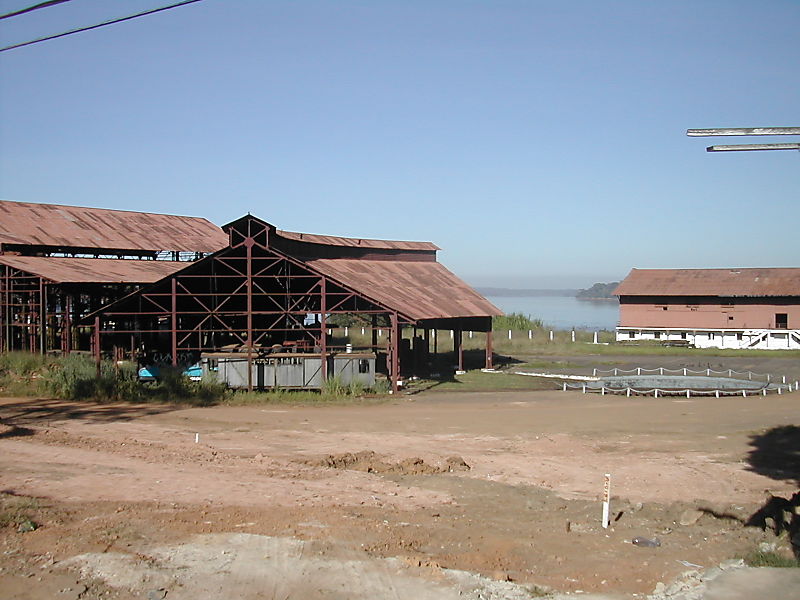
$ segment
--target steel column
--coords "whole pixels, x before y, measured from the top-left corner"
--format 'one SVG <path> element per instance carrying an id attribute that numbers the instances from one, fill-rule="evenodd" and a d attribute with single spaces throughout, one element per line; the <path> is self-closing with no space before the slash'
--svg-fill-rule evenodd
<path id="1" fill-rule="evenodd" d="M 101 358 L 100 325 L 100 317 L 95 315 L 94 324 L 94 333 L 93 331 L 95 361 L 96 365 L 96 375 L 99 380 L 101 373 Z"/>
<path id="2" fill-rule="evenodd" d="M 40 353 L 44 355 L 46 352 L 46 328 L 47 324 L 46 319 L 46 287 L 41 276 L 39 279 L 39 304 L 38 319 L 40 339 Z"/>
<path id="3" fill-rule="evenodd" d="M 65 303 L 65 312 L 63 324 L 66 334 L 64 349 L 66 354 L 71 353 L 72 347 L 72 294 L 66 294 Z"/>
<path id="4" fill-rule="evenodd" d="M 320 284 L 321 289 L 320 320 L 320 337 L 321 367 L 321 376 L 323 384 L 328 379 L 327 358 L 327 317 L 326 313 L 327 309 L 326 286 L 326 278 L 322 277 Z"/>
<path id="5" fill-rule="evenodd" d="M 171 280 L 171 343 L 172 365 L 174 367 L 178 365 L 177 357 L 177 281 L 174 276 Z"/>
<path id="6" fill-rule="evenodd" d="M 397 322 L 397 313 L 394 312 L 389 315 L 391 326 L 391 340 L 389 340 L 389 354 L 390 360 L 389 375 L 392 381 L 392 391 L 397 392 L 399 388 L 398 381 L 400 378 L 400 328 Z"/>
<path id="7" fill-rule="evenodd" d="M 486 347 L 485 368 L 489 369 L 493 369 L 493 332 L 490 328 L 486 334 Z"/>
<path id="8" fill-rule="evenodd" d="M 453 342 L 454 350 L 455 356 L 456 354 L 457 367 L 460 372 L 464 370 L 463 343 L 462 345 L 462 331 L 459 329 L 454 329 L 454 338 Z"/>
<path id="9" fill-rule="evenodd" d="M 253 290 L 252 261 L 252 249 L 254 241 L 251 236 L 245 240 L 246 254 L 246 322 L 247 332 L 246 336 L 247 350 L 248 391 L 253 391 L 253 381 L 252 370 L 253 362 L 252 358 L 253 342 L 252 300 Z"/>

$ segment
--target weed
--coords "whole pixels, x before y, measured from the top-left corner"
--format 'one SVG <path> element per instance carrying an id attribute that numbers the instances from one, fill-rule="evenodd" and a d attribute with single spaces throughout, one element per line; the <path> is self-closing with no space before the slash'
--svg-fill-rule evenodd
<path id="1" fill-rule="evenodd" d="M 3 492 L 0 496 L 0 527 L 15 526 L 19 526 L 27 523 L 32 524 L 34 529 L 37 527 L 31 515 L 40 509 L 40 503 L 34 498 L 21 496 L 17 496 Z"/>
<path id="2" fill-rule="evenodd" d="M 750 566 L 755 567 L 768 567 L 791 568 L 800 568 L 800 559 L 789 557 L 774 551 L 769 551 L 755 550 L 744 557 L 745 562 Z"/>

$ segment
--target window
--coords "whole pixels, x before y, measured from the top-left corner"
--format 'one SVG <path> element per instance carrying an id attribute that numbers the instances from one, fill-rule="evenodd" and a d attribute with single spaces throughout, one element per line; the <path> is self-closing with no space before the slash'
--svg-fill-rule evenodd
<path id="1" fill-rule="evenodd" d="M 660 339 L 661 337 L 661 332 L 654 332 L 654 335 L 655 339 Z"/>
<path id="2" fill-rule="evenodd" d="M 681 332 L 680 337 L 683 340 L 687 339 L 687 333 L 685 332 Z"/>
<path id="3" fill-rule="evenodd" d="M 735 318 L 731 315 L 729 315 L 728 318 L 729 321 L 733 321 L 734 319 Z"/>
<path id="4" fill-rule="evenodd" d="M 737 333 L 737 340 L 740 341 L 743 339 L 743 334 L 741 333 Z"/>
<path id="5" fill-rule="evenodd" d="M 633 331 L 629 331 L 628 334 L 629 339 L 631 339 L 635 338 L 635 332 Z"/>
<path id="6" fill-rule="evenodd" d="M 714 340 L 715 338 L 715 334 L 710 332 L 708 334 L 708 339 L 710 340 Z"/>
<path id="7" fill-rule="evenodd" d="M 668 307 L 666 306 L 662 306 L 662 310 L 665 311 L 669 310 L 668 309 Z"/>
<path id="8" fill-rule="evenodd" d="M 369 373 L 369 360 L 365 359 L 360 359 L 358 363 L 358 372 L 361 373 Z"/>
<path id="9" fill-rule="evenodd" d="M 775 327 L 778 329 L 788 329 L 788 313 L 775 313 Z"/>

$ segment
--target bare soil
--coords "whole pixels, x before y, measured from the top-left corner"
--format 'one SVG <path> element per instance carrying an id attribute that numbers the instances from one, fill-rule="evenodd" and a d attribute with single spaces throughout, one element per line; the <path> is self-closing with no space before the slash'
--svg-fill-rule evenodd
<path id="1" fill-rule="evenodd" d="M 39 527 L 33 531 L 18 532 L 20 517 L 0 529 L 0 587 L 4 598 L 234 598 L 530 597 L 547 591 L 600 593 L 619 598 L 652 592 L 658 582 L 668 583 L 692 566 L 711 567 L 754 550 L 760 542 L 776 543 L 779 552 L 789 552 L 789 540 L 747 523 L 773 495 L 789 498 L 797 489 L 799 474 L 763 460 L 768 432 L 796 424 L 800 394 L 751 398 L 655 399 L 589 395 L 569 392 L 433 393 L 398 397 L 384 404 L 309 407 L 281 406 L 186 408 L 175 406 L 100 405 L 37 399 L 0 399 L 0 514 L 23 515 Z M 611 527 L 601 528 L 603 473 L 611 473 Z M 632 545 L 633 537 L 659 538 L 658 548 Z"/>

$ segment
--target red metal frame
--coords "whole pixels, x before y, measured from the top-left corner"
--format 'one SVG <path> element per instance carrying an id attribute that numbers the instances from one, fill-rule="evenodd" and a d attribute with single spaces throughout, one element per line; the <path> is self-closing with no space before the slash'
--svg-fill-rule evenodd
<path id="1" fill-rule="evenodd" d="M 430 329 L 455 329 L 454 346 L 459 369 L 463 369 L 462 330 L 490 331 L 491 317 L 445 318 L 416 322 L 396 309 L 377 301 L 271 245 L 274 227 L 250 215 L 227 226 L 230 246 L 197 261 L 155 283 L 142 287 L 137 284 L 84 284 L 56 283 L 6 265 L 0 265 L 0 350 L 56 351 L 91 350 L 98 361 L 103 355 L 120 356 L 126 353 L 143 360 L 177 365 L 196 360 L 200 352 L 220 350 L 232 345 L 245 350 L 250 363 L 259 352 L 275 344 L 314 349 L 325 355 L 346 349 L 331 342 L 328 332 L 331 315 L 357 314 L 371 322 L 371 342 L 366 348 L 386 355 L 386 367 L 393 390 L 398 390 L 401 371 L 400 354 L 402 327 L 411 325 L 422 328 L 428 353 Z M 486 367 L 492 367 L 491 330 L 487 336 Z M 378 334 L 382 331 L 387 333 L 385 347 Z M 327 366 L 323 360 L 323 378 Z"/>

